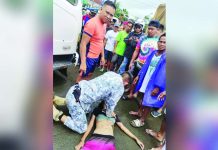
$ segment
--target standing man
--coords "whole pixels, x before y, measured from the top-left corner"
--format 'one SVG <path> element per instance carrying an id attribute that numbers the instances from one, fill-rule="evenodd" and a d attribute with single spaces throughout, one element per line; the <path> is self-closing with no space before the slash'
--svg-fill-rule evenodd
<path id="1" fill-rule="evenodd" d="M 136 48 L 131 59 L 130 63 L 129 68 L 135 78 L 141 69 L 143 65 L 146 61 L 148 56 L 155 50 L 157 50 L 157 43 L 159 39 L 159 38 L 157 35 L 160 24 L 158 20 L 151 20 L 148 25 L 147 34 L 148 35 L 142 36 L 139 40 L 139 41 L 136 46 Z M 134 86 L 136 85 L 132 84 L 132 86 L 130 89 L 130 93 L 128 96 L 128 98 L 132 98 L 132 96 L 136 97 L 137 95 L 137 93 L 136 92 L 134 96 L 133 94 Z"/>
<path id="2" fill-rule="evenodd" d="M 140 38 L 143 34 L 142 32 L 143 26 L 144 25 L 139 22 L 136 22 L 134 26 L 134 31 L 129 34 L 124 40 L 126 44 L 126 48 L 124 54 L 124 58 L 122 64 L 121 64 L 119 69 L 118 72 L 120 74 L 124 73 L 128 67 L 130 62 L 135 49 L 136 45 Z"/>
<path id="3" fill-rule="evenodd" d="M 95 69 L 96 65 L 98 62 L 99 55 L 101 54 L 101 63 L 104 64 L 104 42 L 103 42 L 106 31 L 106 23 L 110 22 L 112 19 L 114 15 L 116 8 L 115 4 L 114 3 L 110 1 L 106 1 L 100 10 L 98 15 L 88 21 L 85 26 L 83 32 L 82 40 L 80 44 L 80 50 L 81 62 L 79 74 L 76 80 L 76 82 L 78 82 L 83 79 L 89 80 L 91 77 Z"/>
<path id="4" fill-rule="evenodd" d="M 105 41 L 105 53 L 106 67 L 104 64 L 101 70 L 99 71 L 104 71 L 104 68 L 107 68 L 107 71 L 109 71 L 111 67 L 111 61 L 113 54 L 114 47 L 115 45 L 115 41 L 117 40 L 115 40 L 118 33 L 118 28 L 119 28 L 118 24 L 115 24 L 113 30 L 109 30 L 106 34 L 105 39 L 104 43 Z"/>
<path id="5" fill-rule="evenodd" d="M 115 71 L 116 72 L 119 68 L 123 60 L 124 54 L 126 46 L 126 44 L 124 40 L 128 35 L 131 31 L 134 25 L 134 23 L 129 21 L 127 25 L 124 30 L 125 31 L 120 31 L 116 37 L 116 42 L 114 48 L 114 55 L 112 59 L 112 64 L 113 62 L 111 69 Z"/>

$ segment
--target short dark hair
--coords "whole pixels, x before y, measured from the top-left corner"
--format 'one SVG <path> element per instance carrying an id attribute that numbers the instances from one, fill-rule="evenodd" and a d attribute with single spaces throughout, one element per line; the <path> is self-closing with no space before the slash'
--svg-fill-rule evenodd
<path id="1" fill-rule="evenodd" d="M 129 84 L 132 84 L 133 79 L 133 75 L 129 72 L 127 71 L 123 73 L 122 76 L 125 80 L 128 80 Z"/>
<path id="2" fill-rule="evenodd" d="M 108 0 L 106 1 L 105 2 L 103 5 L 104 6 L 108 5 L 106 6 L 110 6 L 113 7 L 116 11 L 116 6 L 115 5 L 112 1 Z"/>
<path id="3" fill-rule="evenodd" d="M 148 25 L 148 26 L 152 26 L 158 28 L 159 28 L 160 24 L 158 20 L 151 20 Z"/>
<path id="4" fill-rule="evenodd" d="M 132 29 L 134 27 L 134 23 L 133 22 L 129 22 L 127 23 L 132 25 Z"/>
<path id="5" fill-rule="evenodd" d="M 164 27 L 165 28 L 163 24 L 160 24 L 159 29 L 162 31 L 164 31 Z"/>
<path id="6" fill-rule="evenodd" d="M 161 37 L 166 37 L 166 33 L 162 33 L 164 34 L 160 35 L 159 40 L 160 42 Z"/>

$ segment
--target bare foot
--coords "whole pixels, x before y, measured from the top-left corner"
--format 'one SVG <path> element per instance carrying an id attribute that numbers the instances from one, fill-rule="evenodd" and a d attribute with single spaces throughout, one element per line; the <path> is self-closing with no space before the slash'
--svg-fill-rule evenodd
<path id="1" fill-rule="evenodd" d="M 150 135 L 160 142 L 162 143 L 164 141 L 164 137 L 159 134 L 159 133 L 154 131 L 150 129 L 146 129 L 146 131 L 145 129 L 146 133 Z"/>
<path id="2" fill-rule="evenodd" d="M 134 96 L 132 97 L 137 98 L 138 93 L 136 93 L 132 95 Z"/>
<path id="3" fill-rule="evenodd" d="M 138 112 L 132 111 L 130 111 L 129 114 L 131 115 L 140 117 Z"/>

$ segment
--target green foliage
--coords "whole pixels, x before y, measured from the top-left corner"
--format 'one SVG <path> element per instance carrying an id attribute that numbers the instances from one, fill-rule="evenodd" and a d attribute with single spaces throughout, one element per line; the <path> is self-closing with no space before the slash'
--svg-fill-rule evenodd
<path id="1" fill-rule="evenodd" d="M 149 19 L 150 21 L 150 16 L 146 15 L 148 16 L 144 16 L 144 18 L 143 18 L 146 23 Z"/>
<path id="2" fill-rule="evenodd" d="M 125 9 L 121 9 L 120 6 L 120 2 L 117 2 L 115 3 L 116 7 L 116 11 L 114 16 L 118 18 L 121 16 L 122 13 L 124 17 L 123 17 L 122 21 L 126 21 L 128 18 L 128 14 L 129 16 L 128 10 L 124 8 Z"/>

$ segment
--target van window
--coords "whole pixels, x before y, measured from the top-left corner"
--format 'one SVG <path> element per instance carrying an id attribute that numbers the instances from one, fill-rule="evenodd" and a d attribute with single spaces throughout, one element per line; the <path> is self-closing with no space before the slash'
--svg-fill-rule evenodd
<path id="1" fill-rule="evenodd" d="M 78 4 L 78 0 L 67 0 L 68 2 L 75 6 Z"/>

